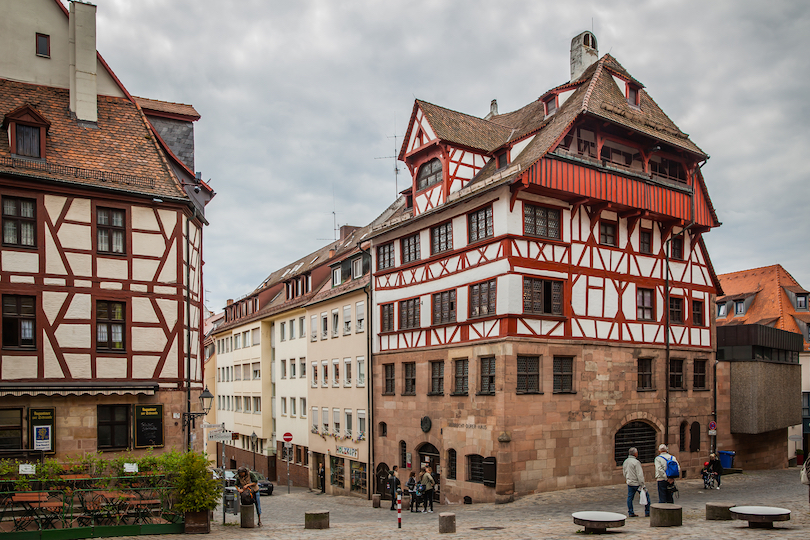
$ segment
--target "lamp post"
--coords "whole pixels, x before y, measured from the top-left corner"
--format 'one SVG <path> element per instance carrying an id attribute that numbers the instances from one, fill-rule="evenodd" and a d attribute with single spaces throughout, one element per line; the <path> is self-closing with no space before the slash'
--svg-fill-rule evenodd
<path id="1" fill-rule="evenodd" d="M 253 446 L 253 470 L 256 471 L 256 452 L 258 436 L 257 435 L 254 430 L 250 438 Z"/>
<path id="2" fill-rule="evenodd" d="M 187 451 L 192 451 L 191 438 L 191 429 L 196 428 L 195 423 L 196 419 L 207 415 L 211 408 L 214 398 L 206 386 L 204 390 L 199 397 L 202 412 L 184 412 L 182 417 L 184 430 L 187 430 Z"/>

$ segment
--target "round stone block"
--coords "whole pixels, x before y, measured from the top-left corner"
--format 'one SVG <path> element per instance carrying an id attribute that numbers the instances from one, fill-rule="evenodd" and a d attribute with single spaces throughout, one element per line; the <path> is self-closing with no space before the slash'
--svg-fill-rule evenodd
<path id="1" fill-rule="evenodd" d="M 790 520 L 790 510 L 784 508 L 760 506 L 735 506 L 729 510 L 733 519 L 743 520 L 748 521 L 750 528 L 773 528 L 774 521 L 786 521 Z"/>
<path id="2" fill-rule="evenodd" d="M 372 497 L 372 504 L 373 508 L 380 508 L 381 506 L 381 495 L 379 494 L 373 494 Z"/>
<path id="3" fill-rule="evenodd" d="M 592 511 L 577 512 L 572 514 L 574 524 L 584 526 L 586 534 L 600 534 L 605 533 L 607 528 L 613 528 L 625 526 L 625 515 L 612 512 Z"/>
<path id="4" fill-rule="evenodd" d="M 255 508 L 253 504 L 248 505 L 240 505 L 240 524 L 241 528 L 255 528 Z"/>
<path id="5" fill-rule="evenodd" d="M 650 527 L 663 527 L 682 526 L 682 508 L 681 506 L 669 503 L 656 503 L 651 504 Z"/>
<path id="6" fill-rule="evenodd" d="M 708 502 L 710 503 L 706 503 L 706 520 L 733 520 L 729 510 L 736 505 L 732 503 Z"/>

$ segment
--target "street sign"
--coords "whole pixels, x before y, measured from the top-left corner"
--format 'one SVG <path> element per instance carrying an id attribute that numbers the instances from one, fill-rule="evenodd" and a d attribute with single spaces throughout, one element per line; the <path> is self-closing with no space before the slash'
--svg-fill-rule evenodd
<path id="1" fill-rule="evenodd" d="M 708 425 L 709 430 L 716 430 L 717 426 L 716 422 L 714 421 L 710 421 Z"/>
<path id="2" fill-rule="evenodd" d="M 711 436 L 716 436 L 717 434 L 716 430 L 715 429 L 712 429 L 708 430 L 708 435 Z"/>
<path id="3" fill-rule="evenodd" d="M 232 432 L 210 432 L 208 435 L 208 441 L 214 441 L 223 442 L 232 440 Z"/>
<path id="4" fill-rule="evenodd" d="M 292 447 L 293 446 L 291 442 L 285 442 L 285 446 L 287 449 L 291 449 Z"/>
<path id="5" fill-rule="evenodd" d="M 793 434 L 795 435 L 789 435 L 788 439 L 791 441 L 795 441 L 797 442 L 802 441 L 803 438 L 802 435 L 798 434 Z"/>
<path id="6" fill-rule="evenodd" d="M 224 423 L 219 424 L 215 424 L 203 423 L 201 428 L 208 429 L 220 429 L 224 430 L 225 426 Z"/>
<path id="7" fill-rule="evenodd" d="M 289 443 L 292 441 L 293 437 L 291 433 L 287 432 L 283 435 L 283 440 L 288 443 Z"/>

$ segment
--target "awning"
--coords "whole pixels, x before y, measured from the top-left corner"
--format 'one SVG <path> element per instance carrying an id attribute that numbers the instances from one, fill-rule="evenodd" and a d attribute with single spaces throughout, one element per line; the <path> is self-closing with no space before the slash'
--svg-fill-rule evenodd
<path id="1" fill-rule="evenodd" d="M 0 383 L 0 396 L 64 396 L 73 395 L 77 396 L 86 395 L 154 395 L 160 386 L 155 383 L 134 383 L 129 381 L 117 383 L 75 383 L 41 384 L 35 385 L 31 383 Z"/>

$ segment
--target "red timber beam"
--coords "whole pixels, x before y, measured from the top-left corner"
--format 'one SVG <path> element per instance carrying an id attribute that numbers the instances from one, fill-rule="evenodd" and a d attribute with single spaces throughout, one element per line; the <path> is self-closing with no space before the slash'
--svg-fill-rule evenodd
<path id="1" fill-rule="evenodd" d="M 510 200 L 510 212 L 513 212 L 516 201 L 520 192 L 528 188 L 529 184 L 528 180 L 526 175 L 522 175 L 515 183 L 510 186 L 511 193 Z"/>

